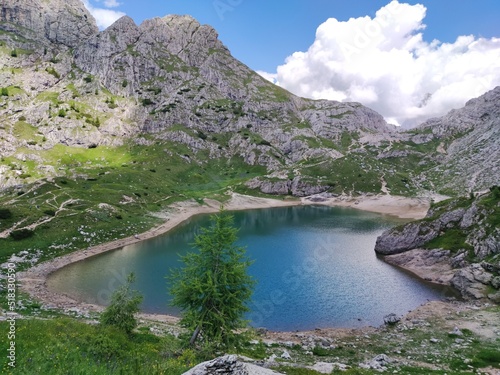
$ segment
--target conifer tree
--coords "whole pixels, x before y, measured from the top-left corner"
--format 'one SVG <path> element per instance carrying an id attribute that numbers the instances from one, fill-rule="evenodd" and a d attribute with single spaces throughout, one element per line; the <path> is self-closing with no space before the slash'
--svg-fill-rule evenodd
<path id="1" fill-rule="evenodd" d="M 212 217 L 211 225 L 207 228 L 202 228 L 201 233 L 195 237 L 194 247 L 200 251 L 189 253 L 181 258 L 185 266 L 181 269 L 173 270 L 168 278 L 171 283 L 170 292 L 173 297 L 172 304 L 181 308 L 183 312 L 181 323 L 193 332 L 190 342 L 192 346 L 199 336 L 206 342 L 227 345 L 235 338 L 234 330 L 244 327 L 246 323 L 243 319 L 243 315 L 248 309 L 246 303 L 251 296 L 255 282 L 247 273 L 247 269 L 251 262 L 245 257 L 245 249 L 235 245 L 238 230 L 233 227 L 233 216 L 228 214 L 221 208 L 220 212 Z"/>

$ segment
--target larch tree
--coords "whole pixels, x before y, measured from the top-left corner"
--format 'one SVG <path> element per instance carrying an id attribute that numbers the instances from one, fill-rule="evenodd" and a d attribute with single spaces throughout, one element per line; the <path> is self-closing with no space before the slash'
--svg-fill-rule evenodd
<path id="1" fill-rule="evenodd" d="M 246 257 L 244 248 L 236 245 L 238 229 L 233 227 L 234 218 L 221 208 L 220 212 L 211 217 L 211 226 L 201 229 L 201 233 L 195 237 L 194 246 L 198 251 L 189 253 L 181 258 L 184 264 L 183 268 L 172 270 L 168 278 L 170 282 L 170 292 L 173 297 L 172 304 L 181 308 L 183 312 L 181 324 L 193 332 L 190 342 L 192 346 L 200 336 L 205 342 L 227 345 L 235 338 L 235 330 L 243 327 L 247 324 L 243 319 L 244 313 L 248 311 L 247 302 L 251 297 L 255 281 L 248 275 L 247 269 L 252 262 Z"/>

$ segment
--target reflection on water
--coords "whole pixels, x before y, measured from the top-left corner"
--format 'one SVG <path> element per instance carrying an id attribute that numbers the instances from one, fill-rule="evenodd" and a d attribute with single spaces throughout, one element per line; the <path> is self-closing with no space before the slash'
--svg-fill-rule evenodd
<path id="1" fill-rule="evenodd" d="M 235 212 L 235 225 L 239 227 L 239 244 L 247 247 L 247 254 L 255 262 L 248 271 L 258 282 L 250 305 L 251 311 L 247 316 L 252 325 L 277 330 L 290 330 L 340 326 L 347 327 L 382 324 L 384 315 L 391 313 L 403 314 L 428 300 L 442 298 L 452 293 L 450 289 L 426 283 L 379 260 L 373 250 L 376 238 L 382 231 L 398 222 L 390 217 L 344 208 L 335 208 L 320 206 L 300 206 Z M 49 280 L 49 287 L 86 302 L 106 304 L 113 290 L 124 282 L 128 273 L 135 272 L 137 281 L 135 287 L 145 295 L 142 309 L 147 312 L 178 314 L 177 310 L 168 305 L 169 299 L 165 277 L 171 268 L 181 266 L 178 255 L 192 250 L 190 246 L 201 227 L 209 224 L 207 215 L 192 218 L 184 224 L 165 235 L 75 263 L 56 272 Z"/>

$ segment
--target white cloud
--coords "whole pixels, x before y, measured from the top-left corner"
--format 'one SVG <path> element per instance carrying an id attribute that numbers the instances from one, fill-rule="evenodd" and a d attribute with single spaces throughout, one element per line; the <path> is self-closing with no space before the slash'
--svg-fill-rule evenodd
<path id="1" fill-rule="evenodd" d="M 267 80 L 275 84 L 277 83 L 277 74 L 273 74 L 258 70 L 258 71 L 255 72 Z"/>
<path id="2" fill-rule="evenodd" d="M 125 15 L 125 13 L 118 11 L 108 9 L 98 8 L 94 7 L 88 0 L 82 0 L 85 6 L 93 16 L 96 20 L 97 24 L 100 29 L 104 29 L 108 27 L 121 17 Z M 105 3 L 107 7 L 107 3 L 115 3 L 119 5 L 116 1 L 112 0 L 106 0 Z"/>
<path id="3" fill-rule="evenodd" d="M 472 36 L 460 36 L 454 43 L 424 42 L 423 36 L 426 8 L 422 5 L 410 5 L 394 0 L 377 12 L 375 17 L 352 18 L 344 22 L 331 18 L 318 27 L 315 41 L 307 52 L 297 52 L 287 58 L 285 64 L 278 67 L 276 76 L 272 76 L 283 87 L 299 95 L 316 99 L 327 99 L 345 101 L 358 101 L 376 110 L 393 123 L 415 125 L 429 118 L 442 115 L 451 109 L 463 106 L 467 100 L 476 97 L 500 84 L 500 38 L 485 39 Z"/>
<path id="4" fill-rule="evenodd" d="M 104 5 L 109 8 L 113 8 L 122 5 L 121 3 L 120 3 L 116 0 L 104 0 Z"/>

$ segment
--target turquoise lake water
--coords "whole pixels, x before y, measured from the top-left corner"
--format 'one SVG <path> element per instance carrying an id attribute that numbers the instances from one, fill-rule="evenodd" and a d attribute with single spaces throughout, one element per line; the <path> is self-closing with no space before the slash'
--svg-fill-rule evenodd
<path id="1" fill-rule="evenodd" d="M 252 326 L 278 330 L 301 330 L 330 327 L 353 327 L 382 324 L 384 315 L 391 313 L 404 314 L 429 300 L 442 299 L 453 294 L 452 289 L 427 283 L 408 273 L 387 264 L 377 257 L 373 249 L 376 239 L 384 230 L 401 222 L 391 217 L 345 208 L 317 206 L 299 206 L 234 212 L 236 226 L 240 228 L 239 244 L 246 247 L 248 257 L 254 261 L 248 272 L 258 281 L 250 305 L 251 311 L 247 316 Z M 171 268 L 181 266 L 178 256 L 191 250 L 194 234 L 209 223 L 208 215 L 201 215 L 192 218 L 165 235 L 72 264 L 56 272 L 49 280 L 49 288 L 89 303 L 107 304 L 112 291 L 123 283 L 128 273 L 135 272 L 137 282 L 133 286 L 145 296 L 142 308 L 144 312 L 178 314 L 178 310 L 170 306 L 165 276 Z"/>

